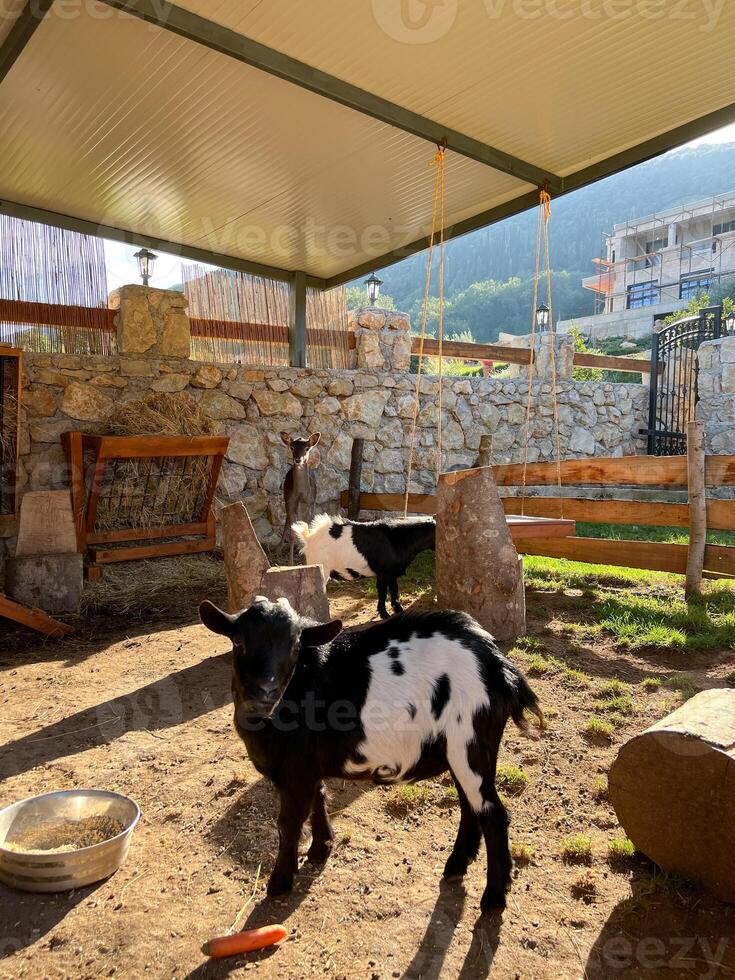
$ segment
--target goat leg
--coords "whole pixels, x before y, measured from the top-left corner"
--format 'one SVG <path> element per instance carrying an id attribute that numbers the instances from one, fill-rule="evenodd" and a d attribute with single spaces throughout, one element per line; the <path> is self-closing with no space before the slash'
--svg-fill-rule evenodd
<path id="1" fill-rule="evenodd" d="M 376 581 L 378 597 L 377 612 L 381 619 L 389 619 L 389 614 L 386 608 L 386 601 L 388 589 L 388 581 L 378 576 Z"/>
<path id="2" fill-rule="evenodd" d="M 302 827 L 310 812 L 316 787 L 314 783 L 296 782 L 295 780 L 286 787 L 279 789 L 280 809 L 278 820 L 279 840 L 279 848 L 277 858 L 267 886 L 268 896 L 274 896 L 290 892 L 293 886 L 294 876 L 298 869 L 298 846 Z"/>
<path id="3" fill-rule="evenodd" d="M 396 614 L 400 613 L 404 611 L 399 598 L 399 589 L 397 576 L 394 576 L 390 582 L 390 593 L 393 612 Z"/>
<path id="4" fill-rule="evenodd" d="M 334 834 L 329 818 L 326 805 L 326 787 L 321 781 L 316 788 L 311 816 L 312 838 L 312 843 L 307 853 L 307 858 L 311 863 L 320 864 L 326 861 L 332 849 Z"/>

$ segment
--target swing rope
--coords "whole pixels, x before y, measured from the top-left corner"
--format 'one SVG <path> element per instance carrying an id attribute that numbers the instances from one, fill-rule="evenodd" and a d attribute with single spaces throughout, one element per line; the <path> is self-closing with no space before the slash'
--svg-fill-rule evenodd
<path id="1" fill-rule="evenodd" d="M 444 239 L 445 147 L 439 146 L 431 164 L 436 167 L 432 214 L 432 226 L 428 249 L 418 362 L 406 483 L 403 513 L 405 518 L 408 514 L 409 498 L 414 456 L 425 340 L 434 246 L 437 230 L 437 219 L 439 224 L 439 311 L 438 334 L 439 366 L 437 454 L 436 470 L 437 482 L 441 468 L 442 454 L 442 424 L 441 420 L 442 396 L 443 308 Z"/>
<path id="2" fill-rule="evenodd" d="M 559 505 L 559 516 L 563 518 L 564 506 L 562 493 L 560 438 L 559 431 L 556 368 L 555 339 L 554 335 L 549 240 L 549 222 L 551 214 L 551 197 L 545 190 L 541 190 L 539 203 L 532 315 L 524 439 L 524 456 L 522 476 L 521 503 L 521 515 L 524 515 L 529 444 L 533 375 L 535 360 L 535 347 L 536 319 L 538 304 L 541 260 L 543 248 L 547 302 L 549 313 L 548 329 L 550 346 L 550 357 L 552 380 L 552 394 L 553 422 L 557 477 L 557 486 Z"/>

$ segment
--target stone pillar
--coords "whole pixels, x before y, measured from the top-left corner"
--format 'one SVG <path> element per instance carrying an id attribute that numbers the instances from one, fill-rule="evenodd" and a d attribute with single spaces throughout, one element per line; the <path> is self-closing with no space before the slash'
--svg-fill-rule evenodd
<path id="1" fill-rule="evenodd" d="M 108 306 L 117 311 L 116 320 L 118 352 L 122 355 L 142 355 L 189 358 L 191 351 L 191 339 L 189 319 L 185 312 L 187 303 L 186 297 L 178 291 L 157 289 L 140 285 L 130 284 L 115 290 L 110 294 Z"/>
<path id="2" fill-rule="evenodd" d="M 557 381 L 570 380 L 573 375 L 574 340 L 572 336 L 567 334 L 554 334 L 555 368 Z M 552 380 L 551 336 L 545 333 L 534 337 L 534 355 L 533 378 L 537 380 Z M 527 365 L 510 365 L 509 373 L 511 377 L 527 378 L 528 370 Z M 508 346 L 530 349 L 530 335 L 519 338 Z"/>
<path id="3" fill-rule="evenodd" d="M 735 426 L 733 422 L 735 415 L 735 337 L 725 337 L 718 340 L 706 341 L 700 347 L 698 353 L 699 372 L 698 377 L 699 400 L 696 410 L 696 419 L 705 423 L 705 449 L 708 454 L 735 454 Z"/>
<path id="4" fill-rule="evenodd" d="M 356 341 L 355 360 L 354 367 L 397 372 L 408 372 L 410 368 L 411 352 L 410 321 L 408 315 L 401 312 L 385 310 L 373 307 L 366 307 L 348 313 L 349 327 L 354 333 Z"/>

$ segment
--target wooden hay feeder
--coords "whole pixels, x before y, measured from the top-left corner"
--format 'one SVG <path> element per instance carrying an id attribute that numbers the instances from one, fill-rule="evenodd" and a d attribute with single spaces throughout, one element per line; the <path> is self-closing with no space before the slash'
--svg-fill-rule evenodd
<path id="1" fill-rule="evenodd" d="M 215 547 L 215 521 L 212 504 L 222 462 L 230 439 L 218 436 L 95 436 L 69 431 L 62 438 L 69 465 L 73 508 L 79 551 L 86 555 L 92 577 L 99 575 L 99 566 L 107 563 L 208 551 Z"/>

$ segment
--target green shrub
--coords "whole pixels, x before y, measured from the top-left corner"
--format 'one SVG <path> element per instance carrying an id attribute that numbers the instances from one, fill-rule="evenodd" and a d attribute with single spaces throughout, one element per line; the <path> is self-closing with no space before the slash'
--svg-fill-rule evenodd
<path id="1" fill-rule="evenodd" d="M 591 864 L 592 860 L 592 840 L 587 836 L 582 834 L 579 834 L 566 838 L 562 841 L 560 853 L 563 861 L 570 864 Z"/>

